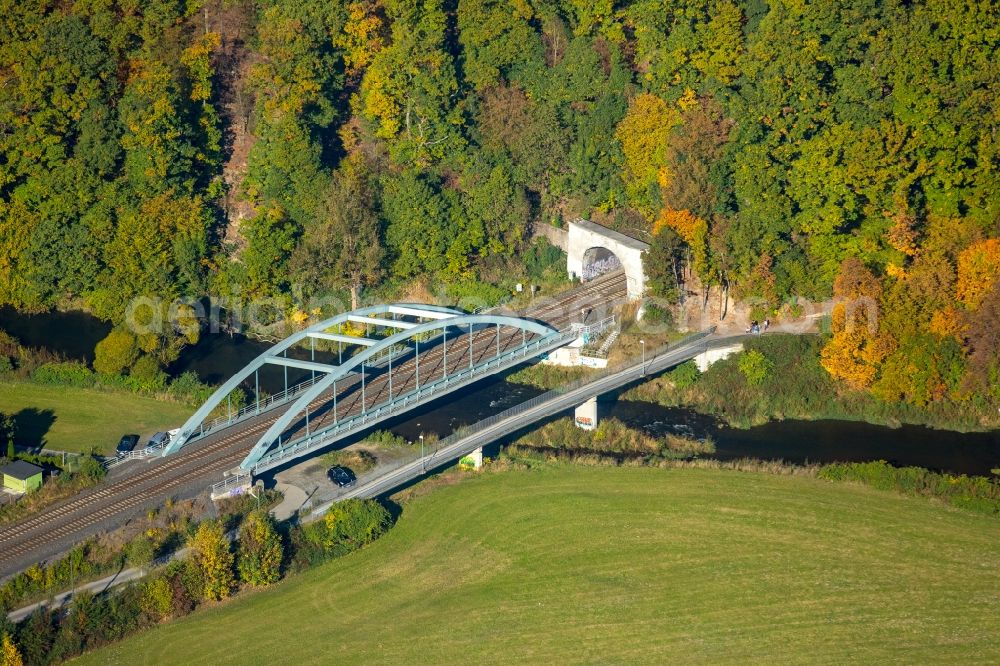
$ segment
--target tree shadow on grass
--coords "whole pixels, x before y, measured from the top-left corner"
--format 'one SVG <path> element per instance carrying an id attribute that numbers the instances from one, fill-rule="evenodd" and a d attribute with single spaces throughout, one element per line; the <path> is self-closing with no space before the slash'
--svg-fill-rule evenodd
<path id="1" fill-rule="evenodd" d="M 50 409 L 25 408 L 14 414 L 14 438 L 16 446 L 21 450 L 26 450 L 33 454 L 38 454 L 46 445 L 46 436 L 56 419 L 55 413 Z"/>

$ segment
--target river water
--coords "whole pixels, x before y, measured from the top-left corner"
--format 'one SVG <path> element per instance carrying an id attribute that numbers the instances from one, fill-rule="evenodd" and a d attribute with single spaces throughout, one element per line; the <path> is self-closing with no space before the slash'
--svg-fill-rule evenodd
<path id="1" fill-rule="evenodd" d="M 715 458 L 726 460 L 748 457 L 796 463 L 885 460 L 897 465 L 913 465 L 946 472 L 988 475 L 991 469 L 1000 466 L 1000 430 L 986 433 L 962 433 L 911 426 L 892 428 L 851 421 L 776 421 L 748 429 L 728 428 L 711 418 L 686 409 L 668 408 L 649 403 L 610 398 L 599 401 L 599 418 L 612 417 L 657 436 L 672 432 L 699 437 L 711 436 L 717 447 Z M 471 424 L 539 394 L 541 390 L 490 378 L 459 394 L 449 395 L 389 425 L 394 432 L 413 440 L 421 432 L 447 435 L 460 426 Z M 73 359 L 92 361 L 93 346 L 111 330 L 109 325 L 81 312 L 26 315 L 7 308 L 0 308 L 0 327 L 28 346 L 46 347 Z M 192 370 L 205 382 L 219 384 L 270 346 L 241 336 L 205 335 L 197 344 L 187 348 L 168 370 L 173 375 Z M 284 369 L 273 366 L 261 371 L 261 386 L 271 394 L 284 388 Z M 309 373 L 289 368 L 288 383 L 300 381 Z M 317 353 L 316 361 L 336 362 L 335 358 Z M 300 350 L 295 355 L 307 359 L 309 350 Z"/>

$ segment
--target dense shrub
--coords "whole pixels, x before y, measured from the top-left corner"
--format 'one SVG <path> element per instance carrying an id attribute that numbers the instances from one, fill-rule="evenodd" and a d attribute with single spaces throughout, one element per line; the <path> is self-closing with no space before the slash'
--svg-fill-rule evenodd
<path id="1" fill-rule="evenodd" d="M 234 558 L 230 548 L 230 543 L 224 532 L 221 521 L 208 520 L 201 523 L 195 533 L 187 542 L 192 551 L 191 561 L 201 572 L 203 583 L 201 594 L 203 599 L 211 601 L 227 598 L 232 592 L 235 582 L 233 567 Z"/>
<path id="2" fill-rule="evenodd" d="M 186 371 L 174 379 L 170 384 L 168 389 L 168 393 L 177 400 L 200 404 L 206 401 L 214 391 L 214 387 L 209 386 L 201 382 L 195 372 L 191 371 Z"/>
<path id="3" fill-rule="evenodd" d="M 646 324 L 651 325 L 655 324 L 670 327 L 674 326 L 674 318 L 671 310 L 656 303 L 650 303 L 644 304 L 642 321 Z"/>
<path id="4" fill-rule="evenodd" d="M 1000 514 L 1000 485 L 984 477 L 943 474 L 917 467 L 895 467 L 882 460 L 864 463 L 839 463 L 822 466 L 818 473 L 819 478 L 834 481 L 850 481 L 862 483 L 883 490 L 892 490 L 911 495 L 918 495 L 938 498 L 958 507 L 992 515 Z"/>
<path id="5" fill-rule="evenodd" d="M 10 457 L 18 460 L 22 460 L 39 466 L 45 468 L 54 469 L 64 469 L 63 458 L 59 456 L 39 454 L 20 453 Z M 69 466 L 67 460 L 67 467 Z"/>
<path id="6" fill-rule="evenodd" d="M 94 369 L 101 373 L 108 375 L 118 375 L 135 363 L 139 357 L 140 351 L 139 344 L 135 336 L 129 331 L 122 328 L 115 328 L 104 339 L 97 343 L 95 350 Z"/>
<path id="7" fill-rule="evenodd" d="M 163 371 L 155 358 L 148 355 L 144 355 L 137 360 L 130 369 L 128 377 L 131 383 L 140 391 L 153 392 L 162 390 L 166 387 L 168 380 L 168 375 Z"/>
<path id="8" fill-rule="evenodd" d="M 153 540 L 144 535 L 140 535 L 129 543 L 125 550 L 126 558 L 129 565 L 135 567 L 139 567 L 146 566 L 153 562 L 156 556 L 156 545 Z"/>
<path id="9" fill-rule="evenodd" d="M 751 349 L 739 355 L 737 363 L 740 371 L 751 386 L 759 386 L 766 380 L 773 370 L 774 364 L 762 353 L 755 349 Z"/>
<path id="10" fill-rule="evenodd" d="M 268 585 L 277 581 L 280 577 L 282 560 L 284 556 L 282 543 L 272 518 L 266 511 L 256 511 L 249 514 L 244 521 L 240 531 L 238 561 L 238 571 L 241 582 L 258 587 Z"/>
<path id="11" fill-rule="evenodd" d="M 371 433 L 365 437 L 365 442 L 383 449 L 392 449 L 405 447 L 411 444 L 407 439 L 388 430 L 379 430 Z"/>
<path id="12" fill-rule="evenodd" d="M 677 389 L 686 389 L 695 383 L 698 379 L 701 373 L 697 365 L 692 359 L 681 364 L 666 374 L 667 376 Z"/>
<path id="13" fill-rule="evenodd" d="M 378 461 L 377 457 L 365 450 L 357 450 L 350 449 L 334 451 L 323 455 L 323 460 L 325 464 L 330 466 L 339 465 L 350 469 L 357 475 L 362 474 L 372 469 L 377 465 Z"/>
<path id="14" fill-rule="evenodd" d="M 68 362 L 60 362 L 46 363 L 36 368 L 31 376 L 34 381 L 45 384 L 84 387 L 93 387 L 97 381 L 95 374 L 84 363 L 66 361 Z"/>
<path id="15" fill-rule="evenodd" d="M 104 479 L 107 473 L 107 469 L 92 456 L 85 456 L 81 462 L 77 473 L 88 485 L 92 485 Z"/>
<path id="16" fill-rule="evenodd" d="M 326 532 L 324 544 L 330 554 L 336 556 L 341 555 L 371 543 L 385 532 L 391 526 L 391 516 L 384 506 L 373 500 L 350 499 L 333 504 L 323 520 Z"/>
<path id="17" fill-rule="evenodd" d="M 502 287 L 476 280 L 453 283 L 448 285 L 448 297 L 462 308 L 468 310 L 473 310 L 480 307 L 492 307 L 502 302 L 510 296 L 510 292 Z"/>
<path id="18" fill-rule="evenodd" d="M 214 391 L 214 387 L 202 383 L 194 372 L 187 371 L 170 382 L 168 374 L 162 370 L 154 357 L 146 355 L 135 361 L 128 375 L 95 373 L 83 363 L 72 361 L 45 362 L 35 367 L 30 376 L 33 381 L 43 384 L 91 388 L 95 387 L 147 394 L 158 394 L 182 402 L 197 404 L 204 402 Z M 238 388 L 233 394 L 233 409 L 247 404 L 246 392 Z"/>
<path id="19" fill-rule="evenodd" d="M 564 255 L 562 251 L 542 237 L 537 237 L 524 253 L 523 262 L 528 276 L 534 279 L 540 279 L 549 268 L 555 268 L 562 272 L 563 268 Z"/>

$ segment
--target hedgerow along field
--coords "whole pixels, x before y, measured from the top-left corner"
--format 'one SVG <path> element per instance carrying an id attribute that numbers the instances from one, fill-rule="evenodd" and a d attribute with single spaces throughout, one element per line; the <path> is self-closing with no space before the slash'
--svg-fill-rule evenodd
<path id="1" fill-rule="evenodd" d="M 559 467 L 486 475 L 432 491 L 407 503 L 396 527 L 372 546 L 271 588 L 166 625 L 81 659 L 84 664 L 446 663 L 715 662 L 998 662 L 1000 655 L 1000 523 L 996 519 L 943 506 L 930 500 L 812 478 L 705 469 L 589 468 Z"/>

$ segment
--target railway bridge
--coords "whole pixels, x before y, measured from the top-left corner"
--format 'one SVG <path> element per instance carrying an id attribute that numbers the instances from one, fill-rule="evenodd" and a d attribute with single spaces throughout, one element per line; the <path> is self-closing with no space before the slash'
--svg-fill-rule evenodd
<path id="1" fill-rule="evenodd" d="M 225 382 L 186 422 L 161 455 L 171 455 L 208 434 L 232 428 L 268 410 L 278 415 L 256 440 L 239 466 L 243 472 L 258 474 L 312 453 L 369 427 L 569 343 L 580 335 L 581 324 L 577 323 L 563 330 L 533 319 L 493 313 L 471 314 L 439 306 L 415 304 L 385 304 L 354 310 L 320 322 L 294 334 L 271 347 Z M 285 367 L 285 390 L 262 401 L 258 373 L 268 363 Z M 253 401 L 234 412 L 230 396 L 253 378 Z M 308 371 L 308 378 L 293 386 L 287 386 L 287 368 Z M 336 344 L 336 363 L 316 361 L 317 342 L 330 353 Z M 288 351 L 309 344 L 309 359 L 296 358 Z"/>

